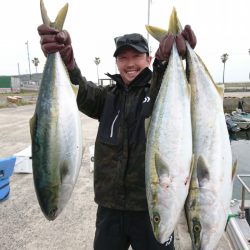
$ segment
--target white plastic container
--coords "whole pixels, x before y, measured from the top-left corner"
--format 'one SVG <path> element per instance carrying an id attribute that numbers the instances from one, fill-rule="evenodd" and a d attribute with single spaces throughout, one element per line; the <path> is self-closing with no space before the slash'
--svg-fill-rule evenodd
<path id="1" fill-rule="evenodd" d="M 15 174 L 16 173 L 32 173 L 32 166 L 31 149 L 31 145 L 23 150 L 13 155 L 16 156 L 16 161 L 14 169 Z"/>

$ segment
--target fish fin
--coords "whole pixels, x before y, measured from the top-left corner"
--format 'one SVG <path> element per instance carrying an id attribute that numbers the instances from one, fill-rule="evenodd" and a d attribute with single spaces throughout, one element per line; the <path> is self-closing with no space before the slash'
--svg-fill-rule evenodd
<path id="1" fill-rule="evenodd" d="M 224 99 L 224 88 L 225 90 L 224 84 L 219 84 L 221 85 L 215 84 L 215 86 L 218 92 L 222 99 L 223 101 Z"/>
<path id="2" fill-rule="evenodd" d="M 147 25 L 145 26 L 149 34 L 157 40 L 160 41 L 162 37 L 168 33 L 171 33 L 175 35 L 181 32 L 183 29 L 179 20 L 177 16 L 177 13 L 175 8 L 174 7 L 170 16 L 169 23 L 168 31 L 161 28 L 149 25 Z"/>
<path id="3" fill-rule="evenodd" d="M 60 178 L 62 185 L 65 181 L 64 182 L 65 178 L 69 175 L 69 165 L 70 165 L 68 161 L 68 160 L 65 159 L 65 160 L 61 162 L 59 166 L 60 174 Z"/>
<path id="4" fill-rule="evenodd" d="M 190 55 L 191 54 L 187 53 L 186 64 L 185 72 L 186 74 L 186 78 L 188 82 L 190 87 L 190 91 L 191 91 L 190 76 L 190 64 L 189 63 Z"/>
<path id="5" fill-rule="evenodd" d="M 62 62 L 64 66 L 65 70 L 65 71 L 67 75 L 72 89 L 75 95 L 79 94 L 78 93 L 79 87 L 79 85 L 72 84 L 71 80 L 70 82 L 70 77 L 67 69 L 63 61 Z"/>
<path id="6" fill-rule="evenodd" d="M 197 180 L 198 178 L 199 187 L 200 187 L 204 186 L 205 182 L 210 179 L 210 176 L 207 164 L 204 159 L 203 156 L 199 156 L 197 160 Z"/>
<path id="7" fill-rule="evenodd" d="M 190 166 L 189 173 L 188 177 L 185 182 L 185 185 L 189 185 L 192 186 L 192 181 L 195 181 L 196 179 L 195 177 L 193 180 L 194 175 L 193 177 L 195 162 L 195 156 L 193 153 L 191 160 Z M 195 185 L 194 183 L 193 185 Z"/>
<path id="8" fill-rule="evenodd" d="M 187 89 L 188 93 L 188 95 L 191 99 L 191 83 L 190 85 L 188 81 L 187 87 L 188 91 Z"/>
<path id="9" fill-rule="evenodd" d="M 168 33 L 168 31 L 160 28 L 158 27 L 153 26 L 149 25 L 147 25 L 145 26 L 149 34 L 157 40 L 160 41 L 162 37 Z"/>
<path id="10" fill-rule="evenodd" d="M 76 95 L 77 95 L 79 88 L 78 86 L 71 83 L 71 88 L 72 86 L 73 91 L 75 94 Z"/>
<path id="11" fill-rule="evenodd" d="M 29 122 L 30 126 L 30 133 L 32 139 L 33 137 L 34 129 L 36 126 L 37 117 L 36 116 L 36 112 L 31 118 Z"/>
<path id="12" fill-rule="evenodd" d="M 232 182 L 234 180 L 236 173 L 238 164 L 238 160 L 236 159 L 233 164 L 232 171 Z"/>
<path id="13" fill-rule="evenodd" d="M 165 176 L 169 176 L 169 167 L 167 163 L 166 163 L 158 152 L 156 152 L 155 155 L 155 162 L 156 170 L 159 180 L 163 175 Z"/>
<path id="14" fill-rule="evenodd" d="M 193 153 L 191 160 L 190 169 L 189 176 L 189 180 L 191 180 L 194 168 L 195 162 L 195 156 Z"/>
<path id="15" fill-rule="evenodd" d="M 219 84 L 221 85 L 216 84 L 213 79 L 207 68 L 205 64 L 197 53 L 195 53 L 198 58 L 199 61 L 202 65 L 210 78 L 214 85 L 216 89 L 220 96 L 221 96 L 222 100 L 224 100 L 224 84 Z M 190 50 L 192 48 L 188 45 L 187 45 Z"/>
<path id="16" fill-rule="evenodd" d="M 49 17 L 48 16 L 47 11 L 45 7 L 44 2 L 43 0 L 40 0 L 40 4 L 41 14 L 43 22 L 46 26 L 55 28 L 60 31 L 62 30 L 65 19 L 67 14 L 68 8 L 68 3 L 66 3 L 64 7 L 61 9 L 57 15 L 55 22 L 51 22 Z"/>
<path id="17" fill-rule="evenodd" d="M 146 136 L 147 135 L 150 124 L 151 119 L 151 115 L 150 117 L 146 118 L 144 122 L 145 132 Z"/>

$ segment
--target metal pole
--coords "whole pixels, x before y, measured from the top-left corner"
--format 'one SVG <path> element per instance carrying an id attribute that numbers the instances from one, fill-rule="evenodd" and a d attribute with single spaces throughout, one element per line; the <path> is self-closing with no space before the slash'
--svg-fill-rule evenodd
<path id="1" fill-rule="evenodd" d="M 97 72 L 98 84 L 99 86 L 99 74 L 98 63 L 97 65 Z"/>
<path id="2" fill-rule="evenodd" d="M 19 63 L 17 64 L 18 68 L 18 76 L 20 76 L 20 68 Z"/>
<path id="3" fill-rule="evenodd" d="M 224 80 L 225 68 L 225 63 L 224 61 L 223 74 L 223 83 L 224 85 Z"/>
<path id="4" fill-rule="evenodd" d="M 248 52 L 250 56 L 250 48 L 248 51 Z M 250 71 L 249 73 L 249 81 L 250 79 Z"/>
<path id="5" fill-rule="evenodd" d="M 97 67 L 97 75 L 98 81 L 97 85 L 99 85 L 99 71 L 98 67 L 101 61 L 99 57 L 95 57 L 95 60 L 94 61 Z"/>
<path id="6" fill-rule="evenodd" d="M 151 0 L 148 0 L 148 14 L 147 18 L 148 17 L 147 23 L 149 26 L 150 22 L 150 12 Z M 147 40 L 149 44 L 149 32 L 147 32 Z"/>
<path id="7" fill-rule="evenodd" d="M 30 60 L 29 51 L 28 40 L 25 44 L 27 45 L 27 51 L 28 61 L 29 69 L 30 81 L 31 79 L 31 73 Z"/>
<path id="8" fill-rule="evenodd" d="M 150 25 L 150 20 L 151 6 L 152 0 L 148 0 L 148 17 L 147 24 Z M 149 54 L 151 54 L 152 50 L 152 49 L 149 43 L 149 40 L 150 36 L 148 31 L 147 34 L 147 39 L 149 50 Z"/>

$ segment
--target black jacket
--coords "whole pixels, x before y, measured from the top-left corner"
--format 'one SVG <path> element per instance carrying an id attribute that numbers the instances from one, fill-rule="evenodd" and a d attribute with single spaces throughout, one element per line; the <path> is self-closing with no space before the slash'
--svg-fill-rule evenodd
<path id="1" fill-rule="evenodd" d="M 81 74 L 80 70 L 76 67 L 70 74 L 71 81 L 75 84 L 79 84 L 79 89 L 77 98 L 77 102 L 79 110 L 88 116 L 99 120 L 99 126 L 95 144 L 94 167 L 94 183 L 95 199 L 96 203 L 104 207 L 125 210 L 134 210 L 140 211 L 147 210 L 147 204 L 145 186 L 145 158 L 146 140 L 144 124 L 145 119 L 151 115 L 153 104 L 155 97 L 150 95 L 156 92 L 150 89 L 150 81 L 152 77 L 152 72 L 147 67 L 126 87 L 123 83 L 122 78 L 118 75 L 107 75 L 116 82 L 116 84 L 103 87 L 99 86 L 87 81 Z"/>

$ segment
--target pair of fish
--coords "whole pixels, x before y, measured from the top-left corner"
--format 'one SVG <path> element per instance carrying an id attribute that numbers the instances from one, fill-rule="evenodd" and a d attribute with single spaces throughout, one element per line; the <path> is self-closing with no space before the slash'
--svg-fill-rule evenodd
<path id="1" fill-rule="evenodd" d="M 82 131 L 78 108 L 76 102 L 76 97 L 71 85 L 67 70 L 61 58 L 59 52 L 48 54 L 39 91 L 35 112 L 30 122 L 31 137 L 32 145 L 32 159 L 34 186 L 41 209 L 45 216 L 49 220 L 54 220 L 64 208 L 70 198 L 79 173 L 82 159 L 83 148 L 82 141 Z M 69 5 L 65 5 L 58 14 L 56 20 L 52 23 L 48 17 L 42 0 L 40 4 L 43 23 L 60 31 L 62 29 Z"/>
<path id="2" fill-rule="evenodd" d="M 174 42 L 169 60 L 154 107 L 147 136 L 146 159 L 146 186 L 148 205 L 151 222 L 155 237 L 161 243 L 165 243 L 173 232 L 178 221 L 181 211 L 185 207 L 187 221 L 192 242 L 193 249 L 209 250 L 214 249 L 223 233 L 229 211 L 235 168 L 232 163 L 232 156 L 229 138 L 223 108 L 223 88 L 215 84 L 206 67 L 200 58 L 187 43 L 187 63 L 185 72 Z M 146 26 L 149 33 L 158 40 L 169 32 L 175 34 L 180 33 L 182 29 L 174 8 L 170 18 L 168 31 L 152 26 Z"/>

